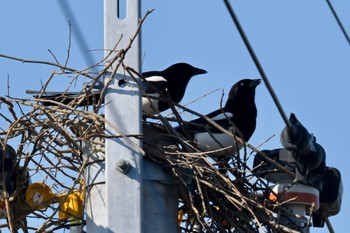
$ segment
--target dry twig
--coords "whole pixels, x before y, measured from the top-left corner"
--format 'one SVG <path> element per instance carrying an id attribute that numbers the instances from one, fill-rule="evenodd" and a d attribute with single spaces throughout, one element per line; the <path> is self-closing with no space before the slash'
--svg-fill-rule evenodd
<path id="1" fill-rule="evenodd" d="M 0 97 L 0 104 L 6 107 L 8 113 L 0 113 L 0 118 L 8 125 L 7 129 L 1 130 L 0 134 L 5 143 L 17 140 L 17 160 L 14 165 L 17 169 L 21 168 L 22 173 L 18 178 L 16 189 L 6 201 L 6 208 L 9 218 L 8 224 L 4 224 L 0 226 L 9 228 L 14 232 L 21 228 L 25 232 L 32 230 L 50 232 L 71 224 L 65 220 L 58 219 L 56 213 L 62 201 L 43 210 L 33 210 L 25 203 L 23 190 L 28 186 L 29 178 L 42 181 L 54 189 L 56 193 L 67 195 L 80 188 L 80 184 L 87 161 L 82 154 L 84 143 L 96 148 L 103 148 L 100 143 L 105 138 L 104 129 L 105 124 L 111 124 L 102 116 L 103 106 L 101 101 L 90 110 L 91 106 L 80 106 L 83 99 L 88 99 L 89 95 L 104 74 L 113 67 L 111 77 L 122 67 L 125 71 L 136 80 L 142 76 L 136 73 L 132 68 L 124 66 L 123 59 L 138 33 L 139 28 L 127 48 L 121 49 L 116 53 L 118 40 L 115 48 L 104 60 L 99 62 L 96 66 L 104 62 L 108 65 L 96 76 L 89 73 L 89 68 L 82 70 L 73 69 L 61 64 L 48 62 L 23 59 L 0 54 L 0 57 L 25 62 L 44 64 L 60 68 L 60 72 L 53 72 L 43 86 L 40 94 L 34 99 L 22 99 L 7 97 Z M 169 171 L 178 187 L 179 195 L 179 226 L 183 232 L 277 232 L 284 227 L 276 223 L 276 214 L 282 206 L 269 201 L 266 197 L 271 190 L 267 182 L 253 174 L 254 169 L 248 166 L 248 148 L 269 159 L 256 148 L 251 145 L 236 138 L 238 142 L 243 143 L 247 147 L 241 155 L 234 155 L 228 173 L 222 173 L 213 159 L 210 152 L 203 152 L 197 149 L 195 143 L 179 135 L 172 127 L 175 121 L 182 125 L 183 121 L 177 111 L 179 109 L 204 118 L 212 125 L 230 137 L 236 136 L 202 115 L 178 104 L 174 104 L 178 109 L 172 108 L 175 118 L 168 118 L 158 115 L 161 123 L 156 123 L 150 118 L 143 121 L 144 127 L 151 127 L 159 133 L 159 139 L 149 140 L 146 135 L 125 135 L 122 131 L 111 125 L 115 132 L 116 137 L 122 137 L 131 141 L 130 137 L 144 138 L 144 148 L 136 147 L 142 154 L 149 159 L 156 161 Z M 82 88 L 78 97 L 68 105 L 52 100 L 43 100 L 42 98 L 53 79 L 58 75 L 75 75 L 74 80 L 85 76 L 93 81 Z M 30 222 L 25 221 L 30 217 L 35 217 L 42 220 L 41 226 L 30 226 Z M 291 175 L 289 171 L 272 160 L 278 169 Z M 43 106 L 44 101 L 53 103 L 53 106 Z M 108 87 L 109 80 L 102 91 L 102 97 Z M 70 89 L 73 82 L 70 82 L 65 91 Z M 142 23 L 145 18 L 140 21 L 140 28 Z M 102 140 L 92 140 L 98 137 Z"/>

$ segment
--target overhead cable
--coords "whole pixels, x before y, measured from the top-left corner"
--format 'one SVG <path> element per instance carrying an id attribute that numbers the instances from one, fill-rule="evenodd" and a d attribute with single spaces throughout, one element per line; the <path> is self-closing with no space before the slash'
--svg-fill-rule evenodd
<path id="1" fill-rule="evenodd" d="M 228 0 L 224 0 L 224 2 L 242 38 L 258 70 L 269 92 L 275 103 L 276 107 L 277 107 L 280 114 L 288 129 L 291 129 L 291 125 L 279 101 L 269 81 L 267 76 L 264 71 L 264 70 L 259 61 L 247 37 L 238 19 L 235 14 L 231 5 Z"/>
<path id="2" fill-rule="evenodd" d="M 338 24 L 344 35 L 346 39 L 350 46 L 350 38 L 345 29 L 343 26 L 343 25 L 338 16 L 330 1 L 331 0 L 326 0 L 326 1 Z"/>
<path id="3" fill-rule="evenodd" d="M 95 60 L 91 55 L 91 53 L 88 53 L 89 49 L 88 47 L 89 47 L 87 42 L 80 28 L 80 26 L 69 4 L 70 3 L 65 0 L 59 0 L 61 1 L 57 1 L 60 7 L 62 13 L 64 14 L 65 18 L 67 18 L 72 22 L 73 28 L 73 34 L 76 40 L 80 50 L 88 66 L 92 66 L 92 65 L 96 64 Z"/>
<path id="4" fill-rule="evenodd" d="M 261 75 L 263 80 L 279 111 L 288 129 L 291 129 L 291 125 L 288 119 L 285 114 L 283 109 L 265 73 L 252 47 L 251 46 L 249 41 L 239 21 L 234 12 L 229 0 L 224 0 L 224 2 L 242 38 L 255 64 Z M 336 15 L 334 10 L 329 1 L 327 0 L 329 4 L 331 9 L 344 33 L 350 45 L 350 41 L 348 36 L 339 19 Z M 326 217 L 326 223 L 330 233 L 334 233 L 330 220 Z"/>

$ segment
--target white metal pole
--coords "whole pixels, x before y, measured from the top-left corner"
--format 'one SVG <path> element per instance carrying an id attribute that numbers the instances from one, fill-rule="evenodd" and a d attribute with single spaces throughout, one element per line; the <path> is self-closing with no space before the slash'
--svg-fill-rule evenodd
<path id="1" fill-rule="evenodd" d="M 109 86 L 105 96 L 105 117 L 107 122 L 105 126 L 107 137 L 105 141 L 105 155 L 88 145 L 83 152 L 89 154 L 89 165 L 86 169 L 85 180 L 87 187 L 86 204 L 87 219 L 86 228 L 87 232 L 106 233 L 142 233 L 142 189 L 142 156 L 135 146 L 141 146 L 141 141 L 127 135 L 137 135 L 141 134 L 142 121 L 141 100 L 140 92 L 136 84 L 130 76 L 120 67 Z M 115 53 L 128 47 L 130 40 L 135 34 L 138 28 L 140 15 L 140 0 L 126 0 L 126 9 L 120 9 L 119 0 L 104 0 L 104 36 L 105 58 L 118 42 Z M 140 34 L 134 41 L 123 60 L 124 64 L 140 72 Z M 125 19 L 119 19 L 117 13 L 125 11 Z M 115 68 L 117 64 L 112 64 L 109 72 Z M 120 137 L 121 133 L 127 137 Z"/>
<path id="2" fill-rule="evenodd" d="M 120 67 L 108 88 L 105 97 L 105 117 L 107 122 L 105 126 L 107 135 L 105 142 L 105 154 L 93 152 L 101 150 L 87 146 L 85 153 L 89 154 L 90 163 L 85 172 L 87 191 L 87 221 L 86 228 L 87 232 L 108 233 L 114 232 L 131 233 L 142 233 L 165 232 L 174 233 L 178 232 L 177 219 L 177 191 L 176 186 L 171 177 L 160 165 L 148 160 L 143 161 L 142 155 L 134 145 L 141 147 L 141 141 L 127 135 L 140 135 L 142 130 L 141 94 L 132 78 Z M 124 19 L 119 19 L 118 14 L 121 10 L 118 0 L 104 0 L 105 18 L 104 34 L 105 38 L 105 55 L 106 57 L 118 42 L 116 52 L 127 47 L 138 29 L 140 16 L 140 0 L 126 0 L 126 13 Z M 139 34 L 125 56 L 124 64 L 141 73 L 140 62 L 141 41 Z M 153 138 L 152 131 L 148 130 L 145 135 Z M 120 137 L 120 133 L 125 134 L 128 139 Z M 158 137 L 158 143 L 167 144 Z M 112 71 L 116 64 L 109 70 Z"/>
<path id="3" fill-rule="evenodd" d="M 164 232 L 169 233 L 178 233 L 179 229 L 177 216 L 178 210 L 178 193 L 177 186 L 168 170 L 164 168 L 164 166 L 150 159 L 145 158 L 143 161 L 143 201 L 144 205 L 143 212 L 144 233 Z M 160 145 L 165 147 L 174 144 L 173 140 L 166 136 L 164 136 L 162 132 L 151 126 L 144 125 L 143 132 L 145 136 L 145 143 Z"/>
<path id="4" fill-rule="evenodd" d="M 103 233 L 107 229 L 106 216 L 107 216 L 106 209 L 106 203 L 105 198 L 106 194 L 105 175 L 105 155 L 101 152 L 103 148 L 93 147 L 93 144 L 87 144 L 84 148 L 83 153 L 87 156 L 89 160 L 84 172 L 84 176 L 86 189 L 85 193 L 86 193 L 85 199 L 86 201 L 86 229 L 88 233 Z M 98 141 L 101 145 L 104 141 L 97 139 L 92 139 Z"/>
<path id="5" fill-rule="evenodd" d="M 105 125 L 106 133 L 110 137 L 106 139 L 105 147 L 106 169 L 106 190 L 107 232 L 124 233 L 142 233 L 142 155 L 130 141 L 140 146 L 140 140 L 132 137 L 125 138 L 119 137 L 113 138 L 121 133 L 125 135 L 140 135 L 142 128 L 141 94 L 138 87 L 131 77 L 120 67 L 113 81 L 108 88 L 105 97 L 105 117 L 108 123 Z M 121 9 L 118 0 L 104 0 L 104 21 L 105 55 L 109 54 L 118 42 L 117 50 L 126 49 L 137 30 L 139 24 L 140 14 L 140 0 L 126 0 L 126 9 Z M 140 34 L 136 39 L 127 53 L 124 60 L 124 64 L 140 72 Z M 118 19 L 118 13 L 122 11 L 126 12 L 124 19 Z M 113 64 L 111 70 L 116 67 Z M 115 131 L 116 127 L 120 132 Z"/>

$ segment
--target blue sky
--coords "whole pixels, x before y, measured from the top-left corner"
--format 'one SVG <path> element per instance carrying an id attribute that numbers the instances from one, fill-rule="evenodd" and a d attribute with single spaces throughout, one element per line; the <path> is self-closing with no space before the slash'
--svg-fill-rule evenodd
<path id="1" fill-rule="evenodd" d="M 350 48 L 325 1 L 304 0 L 284 1 L 275 0 L 261 1 L 232 1 L 235 11 L 287 115 L 293 112 L 310 132 L 314 134 L 327 153 L 327 165 L 338 168 L 343 175 L 344 193 L 341 213 L 330 219 L 336 232 L 347 232 L 346 222 L 350 214 L 350 205 L 348 196 L 350 172 L 347 146 L 350 127 L 349 120 L 350 112 L 348 87 L 350 83 Z M 235 82 L 243 78 L 261 78 L 252 61 L 222 1 L 202 0 L 155 0 L 142 2 L 142 11 L 156 9 L 147 19 L 142 30 L 143 71 L 163 69 L 174 63 L 183 61 L 207 70 L 208 74 L 196 77 L 191 80 L 182 103 L 187 103 L 215 89 L 220 90 L 191 104 L 190 108 L 204 114 L 218 108 L 223 89 L 226 94 Z M 63 64 L 66 58 L 69 32 L 68 19 L 56 1 L 23 1 L 13 0 L 0 3 L 0 53 L 28 59 L 54 61 L 49 48 Z M 69 2 L 78 25 L 72 25 L 73 34 L 79 27 L 87 43 L 87 48 L 81 49 L 78 41 L 73 38 L 69 66 L 79 69 L 88 66 L 84 58 L 87 54 L 97 61 L 102 58 L 103 38 L 103 1 L 74 0 Z M 10 78 L 10 93 L 11 97 L 28 98 L 25 89 L 39 89 L 42 81 L 46 80 L 52 71 L 58 68 L 34 64 L 25 64 L 0 58 L 0 96 L 7 95 L 7 78 Z M 271 136 L 275 135 L 262 149 L 272 149 L 281 147 L 279 136 L 284 124 L 264 84 L 257 87 L 256 102 L 258 110 L 257 128 L 249 143 L 259 145 Z M 350 32 L 350 1 L 332 0 L 334 7 L 348 32 Z M 59 90 L 65 88 L 65 82 L 58 81 L 52 90 Z M 327 232 L 327 229 L 312 228 L 310 232 Z"/>

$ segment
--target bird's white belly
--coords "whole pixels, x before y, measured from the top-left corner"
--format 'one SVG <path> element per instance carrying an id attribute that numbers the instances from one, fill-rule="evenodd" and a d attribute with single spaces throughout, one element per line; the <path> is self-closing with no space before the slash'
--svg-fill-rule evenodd
<path id="1" fill-rule="evenodd" d="M 156 99 L 152 99 L 152 97 L 157 97 L 157 99 L 160 95 L 157 93 L 155 94 L 151 94 L 147 95 L 151 98 L 143 97 L 142 98 L 142 110 L 144 114 L 149 115 L 151 116 L 156 114 L 157 112 L 158 114 L 158 102 L 160 102 Z"/>
<path id="2" fill-rule="evenodd" d="M 204 133 L 196 133 L 194 139 L 197 145 L 197 148 L 201 150 L 201 151 L 208 152 L 212 151 L 213 152 L 208 155 L 213 156 L 226 156 L 230 154 L 235 154 L 242 148 L 241 144 L 237 143 L 235 139 L 223 133 L 214 133 L 210 134 L 206 132 L 202 132 Z"/>

